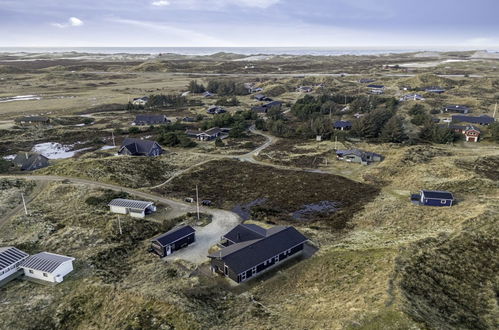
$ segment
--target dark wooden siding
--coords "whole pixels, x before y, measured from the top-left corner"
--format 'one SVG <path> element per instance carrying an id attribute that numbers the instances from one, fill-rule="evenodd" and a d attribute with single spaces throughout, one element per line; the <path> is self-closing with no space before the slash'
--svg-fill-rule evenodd
<path id="1" fill-rule="evenodd" d="M 425 197 L 423 204 L 424 202 L 424 205 L 435 206 L 450 206 L 452 205 L 452 201 L 450 200 L 430 199 L 426 199 Z M 444 203 L 441 202 L 443 201 Z"/>
<path id="2" fill-rule="evenodd" d="M 195 241 L 195 233 L 193 233 L 177 241 L 172 244 L 172 252 L 180 249 L 187 246 Z"/>

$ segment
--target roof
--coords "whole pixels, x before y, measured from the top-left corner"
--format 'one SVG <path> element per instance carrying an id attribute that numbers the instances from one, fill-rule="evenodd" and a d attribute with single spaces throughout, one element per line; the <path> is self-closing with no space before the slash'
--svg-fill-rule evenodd
<path id="1" fill-rule="evenodd" d="M 149 114 L 151 115 L 143 114 L 138 114 L 140 115 L 136 115 L 134 122 L 142 122 L 153 123 L 162 122 L 166 122 L 169 120 L 163 115 L 159 115 Z"/>
<path id="2" fill-rule="evenodd" d="M 308 241 L 308 238 L 306 237 L 293 227 L 289 226 L 279 226 L 267 230 L 267 236 L 262 238 L 239 243 L 231 245 L 221 250 L 210 255 L 209 258 L 219 258 L 223 260 L 225 264 L 238 274 L 242 272 L 250 269 L 279 254 L 291 248 Z"/>
<path id="3" fill-rule="evenodd" d="M 147 96 L 142 96 L 144 97 L 133 98 L 133 102 L 134 101 L 142 100 L 147 102 L 149 99 L 149 97 Z"/>
<path id="4" fill-rule="evenodd" d="M 255 225 L 244 224 L 240 224 L 227 233 L 223 237 L 235 243 L 238 243 L 251 240 L 260 239 L 266 236 L 267 232 L 265 229 Z"/>
<path id="5" fill-rule="evenodd" d="M 42 252 L 35 255 L 28 257 L 21 265 L 21 267 L 50 273 L 57 269 L 61 265 L 66 262 L 75 260 L 74 258 L 47 252 Z"/>
<path id="6" fill-rule="evenodd" d="M 153 240 L 154 241 L 158 242 L 160 245 L 165 246 L 174 242 L 182 238 L 195 232 L 195 229 L 188 225 L 186 225 L 175 229 L 173 229 L 158 237 Z"/>
<path id="7" fill-rule="evenodd" d="M 0 250 L 0 269 L 4 269 L 9 267 L 14 264 L 25 259 L 29 256 L 28 254 L 14 247 L 1 247 Z"/>
<path id="8" fill-rule="evenodd" d="M 383 85 L 369 84 L 371 85 L 367 85 L 367 87 L 371 88 L 382 89 L 385 87 Z"/>
<path id="9" fill-rule="evenodd" d="M 144 210 L 148 207 L 154 203 L 152 202 L 143 201 L 124 199 L 113 199 L 112 201 L 108 203 L 108 206 L 115 206 L 122 207 L 139 210 Z"/>
<path id="10" fill-rule="evenodd" d="M 345 155 L 355 155 L 362 158 L 363 159 L 367 156 L 372 156 L 372 157 L 376 156 L 381 157 L 381 156 L 382 155 L 371 152 L 366 151 L 359 149 L 349 149 L 345 150 L 337 150 L 336 153 L 338 156 L 342 157 Z"/>
<path id="11" fill-rule="evenodd" d="M 348 127 L 352 127 L 352 123 L 348 121 L 337 121 L 334 123 L 334 127 L 337 128 Z"/>
<path id="12" fill-rule="evenodd" d="M 23 117 L 17 118 L 14 120 L 17 122 L 47 122 L 51 120 L 47 117 L 39 116 L 25 116 L 27 117 Z"/>
<path id="13" fill-rule="evenodd" d="M 272 101 L 270 102 L 265 104 L 262 106 L 266 107 L 281 106 L 282 104 L 282 102 L 278 101 Z"/>
<path id="14" fill-rule="evenodd" d="M 48 163 L 49 159 L 41 154 L 35 153 L 19 152 L 13 160 L 13 162 L 17 165 L 21 167 L 21 170 L 28 170 L 32 169 L 36 162 L 41 161 L 43 162 L 45 166 L 48 166 Z M 40 166 L 37 167 L 40 168 Z"/>
<path id="15" fill-rule="evenodd" d="M 457 115 L 453 115 L 452 117 L 452 121 L 461 122 L 473 123 L 478 124 L 490 124 L 494 122 L 495 120 L 494 118 L 486 115 L 478 116 L 471 116 Z"/>
<path id="16" fill-rule="evenodd" d="M 451 105 L 447 105 L 444 109 L 452 110 L 469 111 L 470 109 L 470 107 L 464 105 L 452 104 Z"/>
<path id="17" fill-rule="evenodd" d="M 123 142 L 122 146 L 120 149 L 126 148 L 133 154 L 148 154 L 157 142 L 149 140 L 145 140 L 132 138 L 126 138 Z"/>
<path id="18" fill-rule="evenodd" d="M 212 135 L 214 135 L 222 132 L 220 128 L 218 127 L 215 127 L 211 128 L 203 132 L 204 133 L 211 136 Z"/>
<path id="19" fill-rule="evenodd" d="M 421 190 L 422 195 L 424 195 L 424 198 L 437 199 L 446 199 L 453 200 L 454 198 L 452 194 L 452 193 L 445 191 L 437 191 L 425 190 Z"/>

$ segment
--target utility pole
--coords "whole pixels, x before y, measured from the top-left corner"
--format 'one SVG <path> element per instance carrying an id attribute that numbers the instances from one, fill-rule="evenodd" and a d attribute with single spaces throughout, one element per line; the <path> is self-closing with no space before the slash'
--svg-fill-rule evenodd
<path id="1" fill-rule="evenodd" d="M 337 136 L 335 136 L 335 144 L 334 147 L 335 145 L 334 149 L 337 150 Z"/>
<path id="2" fill-rule="evenodd" d="M 494 120 L 495 118 L 495 117 L 497 110 L 497 104 L 496 102 L 495 107 L 493 115 Z"/>
<path id="3" fill-rule="evenodd" d="M 24 208 L 25 214 L 25 215 L 29 215 L 28 214 L 27 208 L 25 200 L 24 195 L 25 194 L 21 193 L 22 200 Z"/>
<path id="4" fill-rule="evenodd" d="M 198 185 L 196 185 L 196 198 L 197 214 L 197 218 L 198 222 L 200 221 L 200 217 L 199 202 Z"/>
<path id="5" fill-rule="evenodd" d="M 121 224 L 120 217 L 118 214 L 118 223 L 120 235 L 122 235 L 122 229 Z"/>
<path id="6" fill-rule="evenodd" d="M 112 130 L 112 136 L 113 146 L 116 147 L 114 133 Z"/>

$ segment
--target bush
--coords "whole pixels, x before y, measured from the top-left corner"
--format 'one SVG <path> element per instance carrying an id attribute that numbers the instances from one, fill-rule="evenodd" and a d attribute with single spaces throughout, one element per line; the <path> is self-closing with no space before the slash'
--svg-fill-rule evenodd
<path id="1" fill-rule="evenodd" d="M 222 139 L 218 138 L 215 141 L 215 145 L 217 148 L 222 147 L 226 146 L 225 145 L 225 144 Z"/>
<path id="2" fill-rule="evenodd" d="M 137 134 L 141 132 L 140 128 L 136 127 L 137 126 L 133 126 L 128 129 L 128 133 L 133 134 Z"/>

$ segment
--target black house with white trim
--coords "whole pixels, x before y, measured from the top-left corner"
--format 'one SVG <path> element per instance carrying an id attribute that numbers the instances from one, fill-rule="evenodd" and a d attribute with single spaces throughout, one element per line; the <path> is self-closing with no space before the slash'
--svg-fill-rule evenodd
<path id="1" fill-rule="evenodd" d="M 189 245 L 195 242 L 195 229 L 188 225 L 186 225 L 181 227 L 171 230 L 164 234 L 154 239 L 151 244 L 153 251 L 161 257 L 165 257 L 176 251 Z"/>
<path id="2" fill-rule="evenodd" d="M 208 256 L 211 260 L 211 271 L 227 277 L 238 283 L 243 282 L 256 276 L 292 258 L 301 254 L 308 239 L 292 226 L 277 226 L 269 229 L 265 229 L 255 225 L 239 225 L 223 237 L 226 241 L 221 243 L 225 247 L 218 251 L 213 253 Z"/>
<path id="3" fill-rule="evenodd" d="M 161 147 L 156 141 L 136 139 L 134 138 L 126 138 L 123 143 L 118 152 L 118 154 L 122 155 L 143 156 L 157 156 L 161 155 L 164 151 Z"/>

